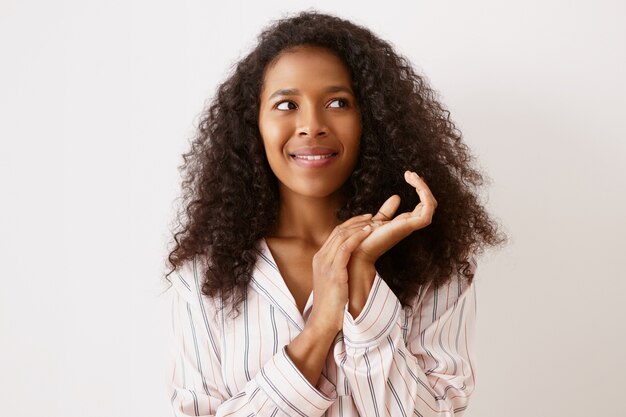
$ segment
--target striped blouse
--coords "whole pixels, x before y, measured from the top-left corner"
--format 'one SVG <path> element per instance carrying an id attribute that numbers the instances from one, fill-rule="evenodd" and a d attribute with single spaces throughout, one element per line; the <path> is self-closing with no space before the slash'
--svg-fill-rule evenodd
<path id="1" fill-rule="evenodd" d="M 427 285 L 421 287 L 411 306 L 404 308 L 382 278 L 377 274 L 363 310 L 356 320 L 345 310 L 343 329 L 336 337 L 317 385 L 310 384 L 286 354 L 285 346 L 302 331 L 313 304 L 312 293 L 302 315 L 282 278 L 265 240 L 261 239 L 258 246 L 259 256 L 253 271 L 250 287 L 239 314 L 235 319 L 223 314 L 216 300 L 201 294 L 201 265 L 194 260 L 176 271 L 173 279 L 171 357 L 168 380 L 174 416 L 326 416 L 330 417 L 371 416 L 411 416 L 426 417 L 463 415 L 475 385 L 475 360 L 472 348 L 475 327 L 476 303 L 475 285 L 458 274 L 440 289 Z M 470 266 L 476 271 L 476 261 L 472 256 Z"/>

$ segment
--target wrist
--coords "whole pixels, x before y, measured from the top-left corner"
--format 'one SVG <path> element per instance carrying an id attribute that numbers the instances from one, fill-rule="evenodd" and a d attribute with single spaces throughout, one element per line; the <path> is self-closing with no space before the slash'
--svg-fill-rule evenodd
<path id="1" fill-rule="evenodd" d="M 348 310 L 354 320 L 359 315 L 366 303 L 376 275 L 376 270 L 374 264 L 367 262 L 354 262 L 354 264 L 349 267 L 349 295 Z"/>
<path id="2" fill-rule="evenodd" d="M 329 351 L 331 348 L 336 333 L 330 338 L 330 333 L 320 332 L 312 326 L 305 326 L 303 330 L 285 347 L 285 352 L 287 356 L 295 366 L 311 385 L 315 387 L 319 379 Z"/>
<path id="3" fill-rule="evenodd" d="M 354 295 L 352 290 L 369 293 L 369 290 L 373 283 L 376 273 L 376 269 L 374 264 L 368 261 L 350 260 L 347 269 L 348 269 L 349 283 L 349 295 Z"/>
<path id="4" fill-rule="evenodd" d="M 348 263 L 347 268 L 349 272 L 353 272 L 360 275 L 367 274 L 374 271 L 375 274 L 375 262 L 365 259 L 353 256 L 350 259 Z M 349 275 L 350 278 L 353 278 L 353 275 Z"/>
<path id="5" fill-rule="evenodd" d="M 315 340 L 333 340 L 334 338 L 341 329 L 343 321 L 341 315 L 337 315 L 336 317 L 328 317 L 321 313 L 319 309 L 313 308 L 311 313 L 306 322 L 302 333 L 306 333 L 306 337 L 310 337 Z"/>

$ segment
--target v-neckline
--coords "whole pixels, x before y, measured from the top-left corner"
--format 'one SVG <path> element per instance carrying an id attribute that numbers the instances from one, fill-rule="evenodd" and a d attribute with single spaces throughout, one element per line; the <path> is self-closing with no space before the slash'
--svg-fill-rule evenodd
<path id="1" fill-rule="evenodd" d="M 311 291 L 308 298 L 302 314 L 298 308 L 295 298 L 287 286 L 281 273 L 274 257 L 265 238 L 261 238 L 259 246 L 261 258 L 257 260 L 257 266 L 258 274 L 254 274 L 252 282 L 259 286 L 260 293 L 266 297 L 270 303 L 271 303 L 281 311 L 295 324 L 302 330 L 304 327 L 305 319 L 307 318 L 313 303 L 313 291 Z"/>

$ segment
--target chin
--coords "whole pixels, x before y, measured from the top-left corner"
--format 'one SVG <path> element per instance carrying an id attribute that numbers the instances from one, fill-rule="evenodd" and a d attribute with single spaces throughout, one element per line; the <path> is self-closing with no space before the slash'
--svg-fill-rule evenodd
<path id="1" fill-rule="evenodd" d="M 296 194 L 309 198 L 326 198 L 334 194 L 338 190 L 325 188 L 320 189 L 314 188 L 309 187 L 309 188 L 301 190 L 291 190 Z"/>
<path id="2" fill-rule="evenodd" d="M 328 181 L 302 181 L 301 183 L 290 186 L 292 187 L 286 186 L 290 191 L 291 193 L 310 198 L 326 198 L 331 196 L 342 188 L 341 184 L 329 184 Z"/>

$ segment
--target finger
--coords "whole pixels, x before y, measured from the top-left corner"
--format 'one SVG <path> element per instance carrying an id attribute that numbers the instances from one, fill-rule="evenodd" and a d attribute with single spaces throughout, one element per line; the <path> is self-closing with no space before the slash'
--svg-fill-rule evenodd
<path id="1" fill-rule="evenodd" d="M 347 226 L 353 223 L 360 221 L 364 219 L 368 219 L 373 215 L 370 213 L 365 213 L 367 214 L 358 215 L 351 218 L 341 223 L 341 225 L 345 225 Z"/>
<path id="2" fill-rule="evenodd" d="M 347 266 L 351 256 L 354 251 L 360 244 L 374 229 L 371 225 L 366 225 L 366 226 L 351 234 L 348 238 L 344 240 L 337 246 L 332 264 L 332 269 L 345 269 Z"/>
<path id="3" fill-rule="evenodd" d="M 327 237 L 325 241 L 320 250 L 325 249 L 328 245 L 334 238 L 340 227 L 349 227 L 355 224 L 355 223 L 368 222 L 373 216 L 369 213 L 361 215 L 355 216 L 345 221 L 339 225 L 335 227 Z"/>
<path id="4" fill-rule="evenodd" d="M 353 234 L 358 232 L 366 226 L 372 226 L 372 229 L 378 226 L 382 222 L 378 221 L 374 222 L 370 219 L 365 220 L 354 223 L 347 227 L 342 225 L 336 227 L 334 233 L 325 243 L 326 247 L 325 249 L 327 254 L 332 258 L 336 252 L 339 245 Z"/>
<path id="5" fill-rule="evenodd" d="M 393 195 L 386 200 L 376 214 L 373 216 L 372 220 L 381 220 L 388 221 L 392 220 L 394 215 L 398 208 L 400 204 L 400 200 L 401 200 L 399 195 Z"/>
<path id="6" fill-rule="evenodd" d="M 370 218 L 365 218 L 364 220 L 355 222 L 347 226 L 343 224 L 337 226 L 333 232 L 332 236 L 326 241 L 327 245 L 327 252 L 332 259 L 339 245 L 353 234 L 368 225 L 373 225 L 373 223 L 380 223 L 380 221 L 373 222 Z"/>
<path id="7" fill-rule="evenodd" d="M 426 208 L 425 211 L 431 214 L 437 206 L 437 202 L 432 193 L 430 189 L 426 184 L 424 180 L 415 173 L 410 171 L 405 171 L 405 180 L 410 184 L 415 187 L 416 191 L 420 198 L 420 202 L 413 211 L 413 214 L 417 215 Z"/>

